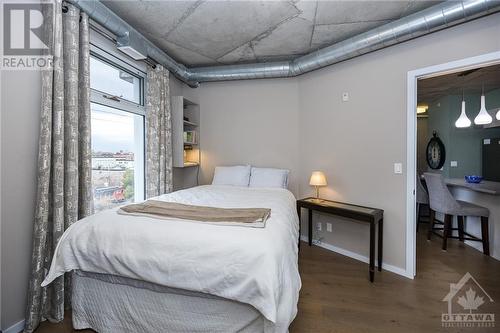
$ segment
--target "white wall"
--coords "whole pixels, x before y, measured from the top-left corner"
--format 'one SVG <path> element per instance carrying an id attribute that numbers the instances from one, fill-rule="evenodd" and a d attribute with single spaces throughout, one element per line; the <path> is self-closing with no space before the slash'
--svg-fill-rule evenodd
<path id="1" fill-rule="evenodd" d="M 407 71 L 500 50 L 500 13 L 350 60 L 293 79 L 246 81 L 202 84 L 201 88 L 188 91 L 199 98 L 202 111 L 203 160 L 202 165 L 205 183 L 210 180 L 215 165 L 243 163 L 258 164 L 275 164 L 292 169 L 294 181 L 291 188 L 300 198 L 314 193 L 307 183 L 311 172 L 317 169 L 325 171 L 330 185 L 322 191 L 322 197 L 381 208 L 385 210 L 384 251 L 384 262 L 405 270 L 406 194 L 406 176 L 393 174 L 393 163 L 406 161 L 406 81 Z M 353 223 L 325 215 L 315 216 L 316 221 L 332 221 L 334 232 L 317 234 L 327 243 L 363 256 L 368 256 L 368 229 L 366 225 Z M 288 118 L 289 124 L 279 123 L 285 115 L 293 116 L 298 108 L 298 119 Z M 341 92 L 350 92 L 350 102 L 341 102 Z M 291 128 L 296 122 L 299 135 Z M 279 142 L 274 142 L 273 138 L 279 138 Z"/>
<path id="2" fill-rule="evenodd" d="M 260 80 L 216 83 L 203 85 L 198 89 L 190 91 L 195 97 L 200 105 L 201 125 L 200 139 L 202 152 L 202 160 L 201 179 L 202 183 L 211 183 L 214 167 L 218 165 L 249 164 L 256 166 L 266 166 L 290 169 L 290 188 L 296 195 L 298 191 L 298 161 L 299 155 L 298 144 L 298 85 L 296 80 L 290 79 L 274 79 L 272 80 Z"/>
<path id="3" fill-rule="evenodd" d="M 1 108 L 0 112 L 1 122 L 1 230 L 1 304 L 2 329 L 7 328 L 23 319 L 25 310 L 31 258 L 32 240 L 32 230 L 35 205 L 38 141 L 41 86 L 40 72 L 32 71 L 2 71 L 1 76 Z"/>

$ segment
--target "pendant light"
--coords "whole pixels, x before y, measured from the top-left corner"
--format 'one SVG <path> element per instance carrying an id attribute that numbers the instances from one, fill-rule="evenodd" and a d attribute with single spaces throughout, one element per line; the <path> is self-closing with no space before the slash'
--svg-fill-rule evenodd
<path id="1" fill-rule="evenodd" d="M 460 117 L 456 120 L 455 125 L 458 128 L 466 128 L 471 126 L 471 122 L 469 118 L 467 116 L 465 110 L 465 103 L 464 96 L 464 92 L 463 90 L 463 95 L 461 107 L 461 112 Z"/>
<path id="2" fill-rule="evenodd" d="M 426 112 L 427 112 L 427 111 L 429 107 L 428 105 L 423 103 L 419 103 L 418 105 L 417 103 L 417 114 L 422 114 Z"/>
<path id="3" fill-rule="evenodd" d="M 492 122 L 492 118 L 487 111 L 485 107 L 484 84 L 483 86 L 481 98 L 481 107 L 479 112 L 477 116 L 475 117 L 474 122 L 477 125 L 484 125 L 489 124 Z"/>

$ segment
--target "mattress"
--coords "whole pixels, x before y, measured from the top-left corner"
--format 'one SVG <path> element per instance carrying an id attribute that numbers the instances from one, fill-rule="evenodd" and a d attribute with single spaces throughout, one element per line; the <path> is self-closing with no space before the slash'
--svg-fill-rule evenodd
<path id="1" fill-rule="evenodd" d="M 273 331 L 273 324 L 265 319 L 256 309 L 249 305 L 207 294 L 162 286 L 138 280 L 110 275 L 77 271 L 73 274 L 72 295 L 72 312 L 74 329 L 92 329 L 101 333 L 135 333 L 139 332 L 158 333 L 166 333 L 229 332 L 258 333 Z"/>
<path id="2" fill-rule="evenodd" d="M 289 191 L 279 188 L 255 188 L 228 186 L 201 186 L 156 197 L 155 200 L 221 208 L 270 208 L 272 213 L 264 228 L 251 228 L 236 226 L 207 224 L 202 222 L 174 219 L 166 220 L 143 216 L 127 216 L 118 214 L 114 208 L 85 218 L 75 223 L 66 230 L 58 243 L 49 272 L 42 286 L 49 284 L 57 277 L 74 270 L 111 275 L 148 282 L 155 285 L 209 294 L 251 306 L 274 325 L 273 333 L 286 332 L 297 311 L 297 305 L 301 284 L 298 269 L 298 220 L 295 197 Z M 122 304 L 123 308 L 128 308 L 128 304 Z"/>

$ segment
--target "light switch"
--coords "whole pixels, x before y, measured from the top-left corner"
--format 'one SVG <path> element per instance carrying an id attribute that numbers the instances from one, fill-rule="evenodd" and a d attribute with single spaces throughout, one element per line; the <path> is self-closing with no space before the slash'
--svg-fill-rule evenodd
<path id="1" fill-rule="evenodd" d="M 458 162 L 456 161 L 451 161 L 450 164 L 451 167 L 457 167 L 458 166 Z"/>
<path id="2" fill-rule="evenodd" d="M 347 92 L 343 92 L 342 95 L 342 101 L 345 102 L 349 101 L 349 93 Z"/>
<path id="3" fill-rule="evenodd" d="M 332 232 L 332 224 L 330 223 L 328 223 L 326 224 L 327 228 L 327 232 Z"/>
<path id="4" fill-rule="evenodd" d="M 403 170 L 402 172 L 402 163 L 394 163 L 394 173 L 397 174 L 402 174 Z"/>

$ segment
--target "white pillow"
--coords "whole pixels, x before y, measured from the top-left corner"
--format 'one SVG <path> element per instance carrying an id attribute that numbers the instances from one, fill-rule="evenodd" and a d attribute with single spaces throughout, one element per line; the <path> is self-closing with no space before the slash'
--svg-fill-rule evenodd
<path id="1" fill-rule="evenodd" d="M 215 168 L 214 179 L 213 177 L 212 185 L 224 185 L 243 186 L 248 187 L 249 183 L 251 167 L 250 165 L 246 166 L 219 166 Z"/>
<path id="2" fill-rule="evenodd" d="M 284 169 L 266 168 L 260 168 L 252 167 L 251 170 L 250 182 L 249 187 L 268 187 L 287 188 L 288 184 L 288 178 L 289 170 Z"/>

